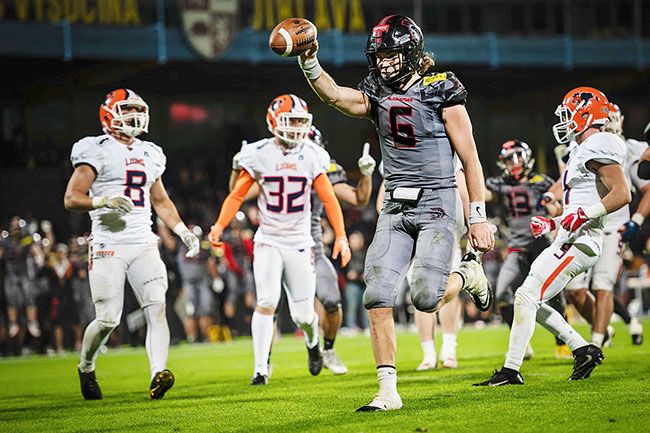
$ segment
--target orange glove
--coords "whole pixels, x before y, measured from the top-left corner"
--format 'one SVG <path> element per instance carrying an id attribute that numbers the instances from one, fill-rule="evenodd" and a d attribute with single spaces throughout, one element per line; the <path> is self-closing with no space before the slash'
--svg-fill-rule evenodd
<path id="1" fill-rule="evenodd" d="M 344 268 L 349 262 L 351 258 L 351 252 L 349 246 L 348 241 L 346 237 L 336 238 L 333 247 L 332 259 L 336 259 L 340 254 L 341 258 L 341 264 Z"/>

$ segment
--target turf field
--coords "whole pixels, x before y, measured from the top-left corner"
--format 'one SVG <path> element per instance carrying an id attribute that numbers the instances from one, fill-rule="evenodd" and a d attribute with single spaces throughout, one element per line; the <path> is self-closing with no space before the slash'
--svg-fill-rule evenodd
<path id="1" fill-rule="evenodd" d="M 538 327 L 532 343 L 537 354 L 522 370 L 526 385 L 495 388 L 472 388 L 471 383 L 488 378 L 492 369 L 501 365 L 508 338 L 507 328 L 463 329 L 459 336 L 459 370 L 414 371 L 420 360 L 420 346 L 416 334 L 399 334 L 398 385 L 405 406 L 401 411 L 357 414 L 353 410 L 368 402 L 377 388 L 369 338 L 363 336 L 339 338 L 336 348 L 351 370 L 346 376 L 334 376 L 325 369 L 318 378 L 309 376 L 306 364 L 307 355 L 301 339 L 286 335 L 275 346 L 273 357 L 274 369 L 270 384 L 265 387 L 249 386 L 252 364 L 252 347 L 249 339 L 218 345 L 177 346 L 171 349 L 169 366 L 176 376 L 176 385 L 162 401 L 149 401 L 146 396 L 148 385 L 148 363 L 144 349 L 112 349 L 98 360 L 98 379 L 103 389 L 104 400 L 85 402 L 79 394 L 75 355 L 54 358 L 40 357 L 0 360 L 0 432 L 150 431 L 163 432 L 208 431 L 259 432 L 469 432 L 541 431 L 546 432 L 650 432 L 650 341 L 639 347 L 632 346 L 626 328 L 618 323 L 614 347 L 607 348 L 605 363 L 596 369 L 590 379 L 577 382 L 565 381 L 571 371 L 572 361 L 554 359 L 551 335 Z M 580 329 L 584 336 L 587 330 L 583 325 Z M 644 326 L 650 330 L 650 320 Z"/>

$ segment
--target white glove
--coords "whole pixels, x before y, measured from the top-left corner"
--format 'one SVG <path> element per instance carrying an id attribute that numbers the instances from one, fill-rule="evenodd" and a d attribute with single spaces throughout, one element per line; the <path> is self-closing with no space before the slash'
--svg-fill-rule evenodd
<path id="1" fill-rule="evenodd" d="M 222 292 L 225 286 L 223 279 L 219 277 L 213 279 L 212 284 L 212 290 L 216 293 L 218 294 Z"/>
<path id="2" fill-rule="evenodd" d="M 41 220 L 41 228 L 44 233 L 48 233 L 52 231 L 52 224 L 51 222 L 47 220 L 43 220 L 42 222 Z"/>
<path id="3" fill-rule="evenodd" d="M 200 242 L 199 238 L 190 231 L 183 222 L 179 222 L 173 229 L 173 232 L 177 234 L 180 238 L 184 245 L 187 247 L 188 251 L 186 254 L 186 258 L 192 258 L 199 254 L 200 248 Z"/>
<path id="4" fill-rule="evenodd" d="M 92 204 L 94 209 L 103 208 L 107 208 L 117 210 L 123 213 L 127 213 L 133 210 L 134 205 L 131 198 L 124 196 L 116 195 L 118 196 L 106 197 L 92 197 Z"/>
<path id="5" fill-rule="evenodd" d="M 370 145 L 367 141 L 364 145 L 362 155 L 358 161 L 358 166 L 362 175 L 365 176 L 371 176 L 374 171 L 376 166 L 376 162 L 374 158 L 369 154 L 370 149 Z"/>
<path id="6" fill-rule="evenodd" d="M 242 151 L 245 145 L 249 144 L 246 140 L 242 140 L 241 144 L 242 144 L 240 151 L 236 153 L 233 157 L 232 162 L 232 170 L 234 171 L 238 171 L 240 170 L 239 159 L 240 161 Z"/>

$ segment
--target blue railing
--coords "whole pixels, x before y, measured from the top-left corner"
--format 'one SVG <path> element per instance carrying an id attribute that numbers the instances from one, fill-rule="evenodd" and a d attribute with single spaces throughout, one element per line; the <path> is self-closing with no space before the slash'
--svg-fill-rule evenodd
<path id="1" fill-rule="evenodd" d="M 448 64 L 465 64 L 484 65 L 494 69 L 506 66 L 533 67 L 559 67 L 567 69 L 578 67 L 624 67 L 642 69 L 650 66 L 650 38 L 603 39 L 578 39 L 567 36 L 542 37 L 538 38 L 499 36 L 492 32 L 480 35 L 446 36 L 431 34 L 426 35 L 427 49 L 434 51 L 439 61 Z M 191 48 L 180 29 L 167 27 L 158 24 L 137 28 L 115 28 L 78 26 L 63 22 L 57 25 L 26 23 L 2 22 L 0 26 L 0 57 L 58 58 L 67 61 L 75 59 L 125 59 L 154 60 L 160 63 L 171 61 L 201 61 Z M 218 61 L 223 62 L 277 63 L 291 61 L 274 54 L 267 48 L 268 34 L 247 28 L 240 30 L 233 42 Z M 332 63 L 338 65 L 361 63 L 366 61 L 363 53 L 366 37 L 362 35 L 343 34 L 337 30 L 319 34 L 320 51 L 319 57 L 323 63 Z"/>

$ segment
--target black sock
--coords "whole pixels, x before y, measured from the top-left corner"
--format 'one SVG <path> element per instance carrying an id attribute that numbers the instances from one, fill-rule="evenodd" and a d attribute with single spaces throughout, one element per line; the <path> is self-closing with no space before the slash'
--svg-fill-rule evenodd
<path id="1" fill-rule="evenodd" d="M 631 321 L 631 317 L 626 307 L 625 307 L 617 296 L 613 296 L 614 302 L 614 312 L 621 317 L 624 321 L 626 325 L 629 325 Z"/>
<path id="2" fill-rule="evenodd" d="M 512 327 L 514 316 L 514 305 L 509 305 L 501 307 L 501 314 L 504 321 L 508 324 L 509 328 L 513 328 Z"/>
<path id="3" fill-rule="evenodd" d="M 332 339 L 324 338 L 324 350 L 329 350 L 333 349 L 335 339 Z"/>

